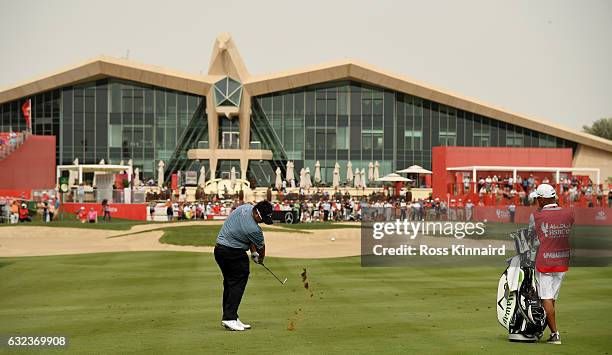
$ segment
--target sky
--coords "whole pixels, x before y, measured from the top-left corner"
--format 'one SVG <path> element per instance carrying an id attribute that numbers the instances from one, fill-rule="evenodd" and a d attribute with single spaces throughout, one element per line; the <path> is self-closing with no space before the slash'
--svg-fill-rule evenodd
<path id="1" fill-rule="evenodd" d="M 432 1 L 343 1 L 339 0 L 279 1 L 190 0 L 156 1 L 80 1 L 54 0 L 25 2 L 0 0 L 0 89 L 100 55 L 127 57 L 131 60 L 195 74 L 206 73 L 214 40 L 220 33 L 230 32 L 251 74 L 257 75 L 298 68 L 342 58 L 353 58 L 436 87 L 516 113 L 553 122 L 576 130 L 602 117 L 612 117 L 612 1 L 577 0 L 501 1 L 492 0 Z"/>

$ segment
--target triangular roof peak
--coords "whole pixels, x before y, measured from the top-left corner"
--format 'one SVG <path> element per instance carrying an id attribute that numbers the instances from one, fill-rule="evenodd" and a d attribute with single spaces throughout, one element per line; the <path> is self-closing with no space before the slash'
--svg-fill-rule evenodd
<path id="1" fill-rule="evenodd" d="M 210 75 L 218 75 L 229 76 L 241 82 L 247 81 L 250 75 L 246 67 L 234 41 L 229 33 L 221 33 L 216 39 L 212 51 L 208 73 Z"/>

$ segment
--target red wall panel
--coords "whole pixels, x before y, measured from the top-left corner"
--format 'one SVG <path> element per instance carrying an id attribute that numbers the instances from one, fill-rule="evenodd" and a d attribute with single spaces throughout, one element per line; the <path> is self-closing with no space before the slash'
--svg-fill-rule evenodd
<path id="1" fill-rule="evenodd" d="M 132 220 L 138 220 L 145 221 L 147 214 L 147 204 L 110 204 L 111 218 L 118 218 Z M 75 214 L 75 211 L 79 210 L 82 205 L 88 211 L 92 206 L 98 213 L 99 220 L 103 215 L 102 205 L 97 203 L 64 203 L 59 209 L 68 214 Z"/>
<path id="2" fill-rule="evenodd" d="M 52 189 L 55 187 L 56 157 L 55 136 L 36 136 L 32 135 L 20 147 L 7 157 L 0 161 L 0 191 L 16 190 L 21 191 L 29 191 L 33 189 Z"/>

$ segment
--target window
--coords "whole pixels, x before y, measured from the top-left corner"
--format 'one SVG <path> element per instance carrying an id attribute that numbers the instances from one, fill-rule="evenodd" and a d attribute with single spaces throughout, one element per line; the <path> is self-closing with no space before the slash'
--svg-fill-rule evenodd
<path id="1" fill-rule="evenodd" d="M 337 129 L 336 140 L 337 138 L 336 146 L 337 144 L 337 149 L 349 149 L 349 130 L 348 126 L 339 126 Z"/>
<path id="2" fill-rule="evenodd" d="M 557 147 L 556 142 L 556 138 L 552 136 L 544 134 L 540 134 L 539 139 L 539 147 L 550 147 L 554 148 Z"/>
<path id="3" fill-rule="evenodd" d="M 511 132 L 507 132 L 506 135 L 506 146 L 511 147 L 522 147 L 523 145 L 523 135 L 519 133 Z"/>
<path id="4" fill-rule="evenodd" d="M 214 84 L 215 100 L 217 106 L 231 106 L 238 107 L 240 103 L 242 91 L 242 86 L 239 82 L 228 77 L 227 77 Z"/>
<path id="5" fill-rule="evenodd" d="M 439 134 L 439 142 L 441 146 L 455 146 L 456 144 L 456 132 L 444 131 L 440 131 Z"/>
<path id="6" fill-rule="evenodd" d="M 422 131 L 412 130 L 406 130 L 404 133 L 404 142 L 405 142 L 404 146 L 406 150 L 418 150 L 416 151 L 422 150 Z"/>

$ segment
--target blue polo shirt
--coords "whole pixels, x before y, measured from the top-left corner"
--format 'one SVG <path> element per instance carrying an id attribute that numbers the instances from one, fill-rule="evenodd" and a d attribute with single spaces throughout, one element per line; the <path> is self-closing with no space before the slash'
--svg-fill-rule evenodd
<path id="1" fill-rule="evenodd" d="M 255 221 L 252 215 L 253 205 L 249 204 L 244 204 L 235 209 L 228 217 L 225 221 L 217 237 L 216 243 L 224 246 L 246 250 L 250 249 L 251 244 L 255 244 L 258 250 L 264 247 L 264 238 L 263 233 L 260 227 Z"/>

